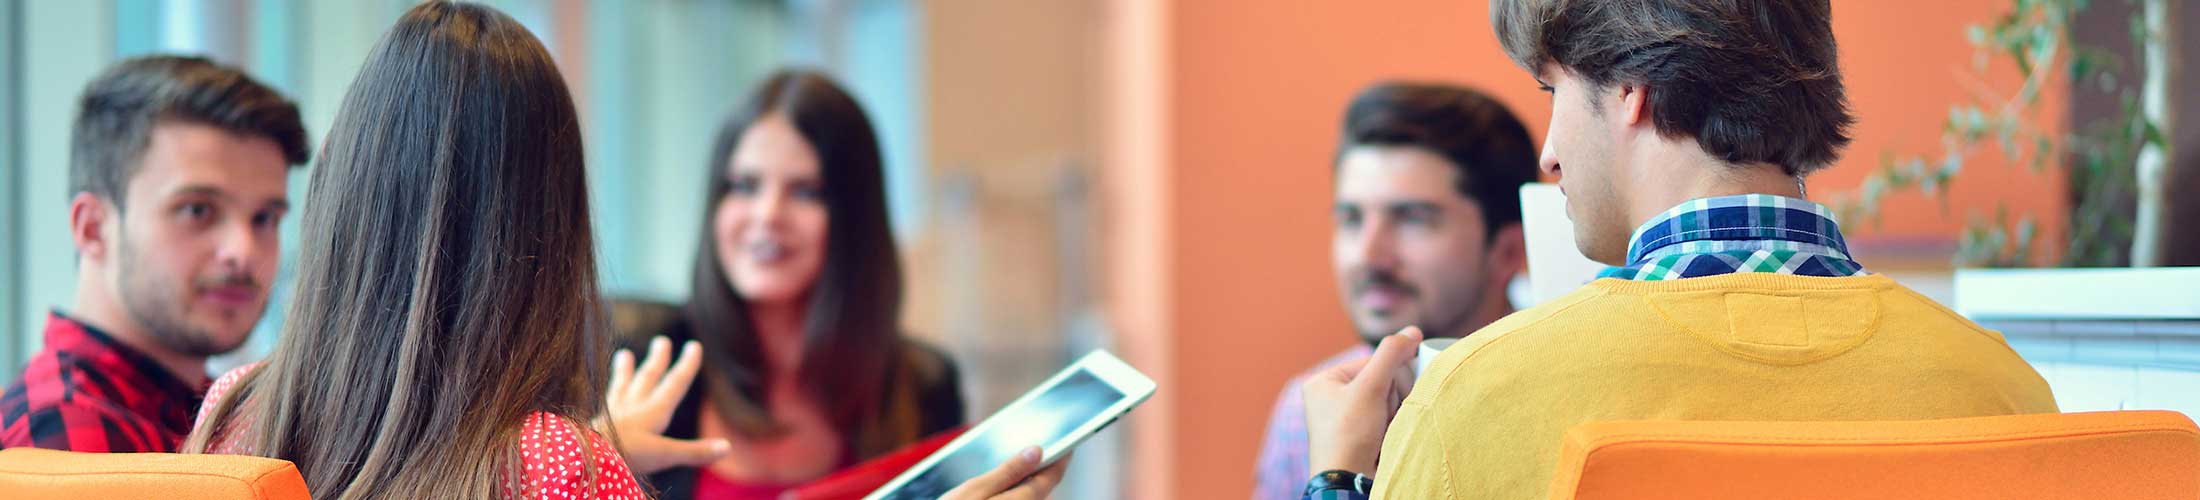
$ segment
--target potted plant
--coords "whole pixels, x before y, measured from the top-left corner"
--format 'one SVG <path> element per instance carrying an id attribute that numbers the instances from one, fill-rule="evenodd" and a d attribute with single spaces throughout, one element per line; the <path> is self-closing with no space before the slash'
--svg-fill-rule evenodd
<path id="1" fill-rule="evenodd" d="M 1966 36 L 1978 52 L 1972 70 L 1979 73 L 1995 62 L 2012 64 L 2023 79 L 2016 91 L 1950 107 L 1943 129 L 1942 150 L 1935 154 L 1888 154 L 1856 191 L 1835 201 L 1845 220 L 1876 223 L 1878 202 L 1890 194 L 1915 191 L 1946 199 L 1947 187 L 1958 180 L 1967 159 L 1991 149 L 2028 166 L 2035 175 L 2065 174 L 2071 192 L 2067 240 L 2045 242 L 2032 215 L 2012 217 L 1998 208 L 1991 217 L 1974 213 L 1957 241 L 1955 294 L 1958 310 L 1975 317 L 2163 317 L 2200 318 L 2200 268 L 2130 269 L 2192 263 L 2191 241 L 2200 237 L 2200 220 L 2173 221 L 2180 205 L 2190 207 L 2199 174 L 2175 171 L 2172 94 L 2178 51 L 2173 11 L 2182 7 L 2169 0 L 2130 0 L 2129 35 L 2135 58 L 2121 57 L 2111 50 L 2079 43 L 2073 25 L 2092 4 L 2090 0 L 2014 0 L 2011 8 L 1987 23 L 1969 27 Z M 2073 93 L 2090 92 L 2115 100 L 2117 107 L 2094 121 L 2063 128 L 2037 123 L 2042 93 L 2065 84 Z M 2080 271 L 2013 268 L 2044 265 L 2065 268 L 2120 268 Z M 2167 288 L 2129 294 L 2134 286 Z M 2128 300 L 2135 294 L 2160 300 Z"/>

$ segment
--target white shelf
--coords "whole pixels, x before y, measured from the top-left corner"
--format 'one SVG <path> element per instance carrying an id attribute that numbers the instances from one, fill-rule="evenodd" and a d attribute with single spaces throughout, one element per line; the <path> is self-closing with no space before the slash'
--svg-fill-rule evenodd
<path id="1" fill-rule="evenodd" d="M 2200 267 L 2159 268 L 1958 270 L 1954 276 L 1955 311 L 1975 320 L 2183 320 L 2200 319 Z"/>

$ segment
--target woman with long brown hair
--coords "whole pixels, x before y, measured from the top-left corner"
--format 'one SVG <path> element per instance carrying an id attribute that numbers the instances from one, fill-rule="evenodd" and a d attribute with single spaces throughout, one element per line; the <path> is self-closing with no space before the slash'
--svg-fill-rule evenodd
<path id="1" fill-rule="evenodd" d="M 278 345 L 263 363 L 233 371 L 216 383 L 184 450 L 274 457 L 294 462 L 316 498 L 642 498 L 642 493 L 615 450 L 585 424 L 602 412 L 607 328 L 599 325 L 595 261 L 577 115 L 564 80 L 543 45 L 522 25 L 500 12 L 477 5 L 429 1 L 412 9 L 376 44 L 345 98 L 311 179 L 311 196 L 303 213 L 298 283 Z"/>
<path id="2" fill-rule="evenodd" d="M 675 322 L 664 330 L 673 340 L 697 342 L 702 354 L 702 376 L 671 416 L 667 436 L 727 440 L 732 452 L 705 467 L 672 469 L 650 477 L 666 498 L 771 498 L 796 485 L 964 424 L 965 415 L 955 366 L 940 352 L 904 336 L 898 324 L 902 295 L 902 275 L 888 221 L 881 153 L 874 129 L 855 99 L 823 74 L 792 69 L 769 76 L 721 127 L 711 156 L 706 215 L 689 299 Z"/>

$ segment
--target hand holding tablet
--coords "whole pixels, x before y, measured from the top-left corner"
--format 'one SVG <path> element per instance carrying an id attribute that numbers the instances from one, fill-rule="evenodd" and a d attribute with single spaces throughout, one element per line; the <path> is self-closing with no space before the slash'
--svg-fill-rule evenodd
<path id="1" fill-rule="evenodd" d="M 987 473 L 964 483 L 942 496 L 941 500 L 1038 500 L 1046 498 L 1059 483 L 1071 458 L 1065 455 L 1043 469 L 1039 469 L 1043 453 L 1041 447 L 1033 446 L 1018 453 L 1016 457 Z"/>
<path id="2" fill-rule="evenodd" d="M 977 490 L 957 489 L 956 494 L 1016 484 L 1032 471 L 1041 471 L 1032 481 L 1050 481 L 1060 478 L 1060 459 L 1075 446 L 1151 396 L 1156 387 L 1153 381 L 1106 351 L 1094 351 L 1039 385 L 870 495 L 865 500 L 941 498 L 960 484 Z M 1040 452 L 1035 463 L 1029 461 L 1028 451 L 1036 445 Z M 1006 467 L 1002 464 L 1032 465 L 1028 467 Z M 1049 483 L 1033 490 L 1052 489 Z"/>

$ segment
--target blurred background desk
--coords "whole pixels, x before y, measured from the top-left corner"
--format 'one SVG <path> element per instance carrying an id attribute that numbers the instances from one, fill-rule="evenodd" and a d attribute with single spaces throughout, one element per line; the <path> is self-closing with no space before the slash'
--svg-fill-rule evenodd
<path id="1" fill-rule="evenodd" d="M 2175 268 L 2012 270 L 1963 270 L 1956 273 L 1954 290 L 1956 311 L 2002 333 L 2020 354 L 2029 360 L 2052 385 L 2060 407 L 2065 412 L 2125 409 L 2165 409 L 2200 415 L 2200 268 Z"/>

